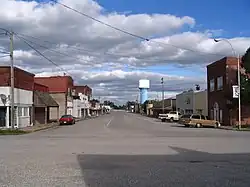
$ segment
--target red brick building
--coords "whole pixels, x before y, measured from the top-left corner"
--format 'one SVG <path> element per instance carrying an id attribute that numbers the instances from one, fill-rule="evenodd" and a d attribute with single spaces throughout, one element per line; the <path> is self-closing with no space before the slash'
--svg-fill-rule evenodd
<path id="1" fill-rule="evenodd" d="M 233 93 L 232 86 L 238 84 L 237 77 L 237 67 L 238 59 L 234 57 L 225 57 L 207 66 L 207 77 L 208 99 L 208 109 L 209 117 L 216 120 L 220 121 L 224 125 L 233 125 L 237 123 L 238 119 L 238 109 L 237 105 L 238 99 L 233 98 Z M 242 124 L 248 123 L 249 113 L 248 107 L 242 105 Z"/>
<path id="2" fill-rule="evenodd" d="M 32 124 L 32 115 L 33 100 L 34 78 L 34 74 L 28 72 L 18 68 L 14 66 L 14 123 L 15 127 L 19 128 L 28 126 Z M 0 127 L 7 127 L 7 128 L 11 127 L 10 116 L 11 110 L 10 105 L 11 107 L 10 99 L 11 91 L 10 93 L 11 79 L 11 70 L 10 66 L 0 66 L 0 93 L 1 97 L 0 102 Z"/>
<path id="3" fill-rule="evenodd" d="M 79 92 L 80 93 L 81 93 L 89 97 L 88 98 L 89 101 L 92 96 L 92 90 L 89 86 L 85 85 L 83 86 L 74 86 L 75 92 L 77 96 Z"/>
<path id="4" fill-rule="evenodd" d="M 72 114 L 73 112 L 73 101 L 72 94 L 74 90 L 74 82 L 71 76 L 52 76 L 50 77 L 35 77 L 35 83 L 36 83 L 47 86 L 48 88 L 48 90 L 53 99 L 58 103 L 59 107 L 59 116 L 61 116 L 67 114 Z M 51 110 L 50 114 L 51 118 L 51 120 L 56 119 L 58 118 L 56 110 Z"/>

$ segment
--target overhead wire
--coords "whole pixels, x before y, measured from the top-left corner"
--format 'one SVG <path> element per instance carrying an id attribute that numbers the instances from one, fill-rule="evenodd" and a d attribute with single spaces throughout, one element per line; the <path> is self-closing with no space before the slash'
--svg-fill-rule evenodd
<path id="1" fill-rule="evenodd" d="M 178 46 L 176 45 L 162 42 L 153 40 L 149 38 L 132 33 L 114 26 L 91 16 L 78 10 L 67 5 L 58 1 L 59 0 L 50 0 L 56 4 L 58 4 L 65 8 L 70 10 L 83 16 L 88 18 L 92 20 L 108 27 L 110 27 L 110 28 L 123 33 L 139 39 L 146 41 L 148 41 L 159 44 L 170 46 L 180 49 L 187 50 L 185 51 L 190 51 L 196 53 L 200 53 L 200 55 L 207 55 L 222 56 L 226 56 L 226 55 L 214 53 L 210 53 L 187 48 Z"/>
<path id="2" fill-rule="evenodd" d="M 10 55 L 3 55 L 1 56 L 0 57 L 1 58 L 8 57 Z"/>
<path id="3" fill-rule="evenodd" d="M 97 63 L 103 63 L 106 61 L 106 63 L 112 63 L 116 62 L 121 63 L 122 61 L 113 60 L 108 60 L 99 61 L 95 60 L 83 59 L 79 57 L 68 54 L 64 52 L 60 52 L 60 50 L 58 50 L 52 49 L 39 43 L 32 41 L 31 40 L 31 38 L 37 40 L 42 41 L 40 42 L 47 43 L 53 45 L 59 45 L 56 43 L 52 42 L 40 39 L 40 38 L 32 36 L 19 33 L 15 33 L 27 41 L 43 48 L 47 49 L 47 50 L 64 56 L 76 59 L 77 60 L 83 60 L 88 62 Z M 104 54 L 100 53 L 90 54 L 90 56 L 101 55 L 105 55 L 122 58 L 125 57 L 129 58 L 132 56 L 126 56 L 122 54 L 118 55 L 119 54 L 114 54 L 105 52 Z M 178 59 L 180 60 L 174 59 L 159 59 L 159 61 L 164 62 L 192 62 L 192 60 Z M 74 46 L 69 46 L 69 48 L 77 49 L 78 50 L 82 52 L 82 50 L 86 52 L 92 53 L 93 51 L 88 50 L 79 48 Z M 142 70 L 146 70 L 146 69 L 135 67 L 137 66 L 130 66 L 132 67 L 127 66 L 129 67 L 124 67 L 122 68 L 129 69 Z M 148 62 L 148 63 L 156 61 L 153 59 L 141 59 L 139 59 L 144 61 L 142 62 Z M 29 38 L 30 38 L 30 39 L 26 39 Z"/>
<path id="4" fill-rule="evenodd" d="M 40 51 L 30 44 L 28 42 L 17 35 L 14 35 L 21 40 L 27 45 L 41 56 L 54 65 L 64 72 L 66 72 L 62 67 L 52 60 L 44 55 L 44 53 L 43 55 Z"/>

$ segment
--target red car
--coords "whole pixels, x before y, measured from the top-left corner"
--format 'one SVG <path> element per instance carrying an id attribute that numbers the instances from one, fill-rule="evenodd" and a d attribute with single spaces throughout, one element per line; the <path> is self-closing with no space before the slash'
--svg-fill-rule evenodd
<path id="1" fill-rule="evenodd" d="M 63 115 L 59 120 L 60 125 L 65 124 L 66 125 L 70 124 L 71 125 L 75 124 L 75 118 L 71 115 Z"/>

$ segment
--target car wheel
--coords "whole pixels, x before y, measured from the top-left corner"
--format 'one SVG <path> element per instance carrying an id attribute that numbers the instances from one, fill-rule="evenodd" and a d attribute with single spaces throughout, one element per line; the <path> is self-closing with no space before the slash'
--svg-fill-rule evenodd
<path id="1" fill-rule="evenodd" d="M 200 122 L 199 124 L 198 122 L 196 125 L 196 128 L 200 128 L 201 126 Z"/>
<path id="2" fill-rule="evenodd" d="M 161 119 L 162 122 L 165 122 L 167 120 L 165 119 Z"/>
<path id="3" fill-rule="evenodd" d="M 185 127 L 189 127 L 191 126 L 186 124 Z"/>
<path id="4" fill-rule="evenodd" d="M 170 118 L 170 122 L 173 122 L 175 120 L 172 118 Z"/>
<path id="5" fill-rule="evenodd" d="M 221 126 L 220 123 L 216 122 L 215 127 L 215 128 L 219 128 Z"/>

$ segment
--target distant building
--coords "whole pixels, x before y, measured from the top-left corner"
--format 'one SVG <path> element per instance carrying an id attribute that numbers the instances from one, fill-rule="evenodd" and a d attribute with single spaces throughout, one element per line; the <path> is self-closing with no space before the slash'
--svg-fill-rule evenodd
<path id="1" fill-rule="evenodd" d="M 190 114 L 197 113 L 202 114 L 206 116 L 208 116 L 207 105 L 207 90 L 202 91 L 198 91 L 190 90 L 189 91 L 185 91 L 177 95 L 176 96 L 176 105 L 177 111 L 178 111 L 182 114 Z"/>
<path id="2" fill-rule="evenodd" d="M 92 97 L 92 90 L 89 86 L 85 85 L 83 86 L 77 85 L 79 86 L 74 86 L 75 95 L 78 96 L 74 98 L 73 103 L 74 107 L 73 108 L 73 115 L 76 117 L 83 118 L 87 116 L 90 116 L 90 101 Z"/>
<path id="3" fill-rule="evenodd" d="M 153 101 L 153 100 L 149 103 L 152 103 L 147 106 L 147 114 L 153 117 L 158 117 L 159 115 L 159 114 L 163 113 L 162 102 L 163 101 Z M 174 98 L 169 98 L 164 100 L 164 113 L 167 113 L 171 111 L 175 111 L 176 109 L 176 99 Z"/>

